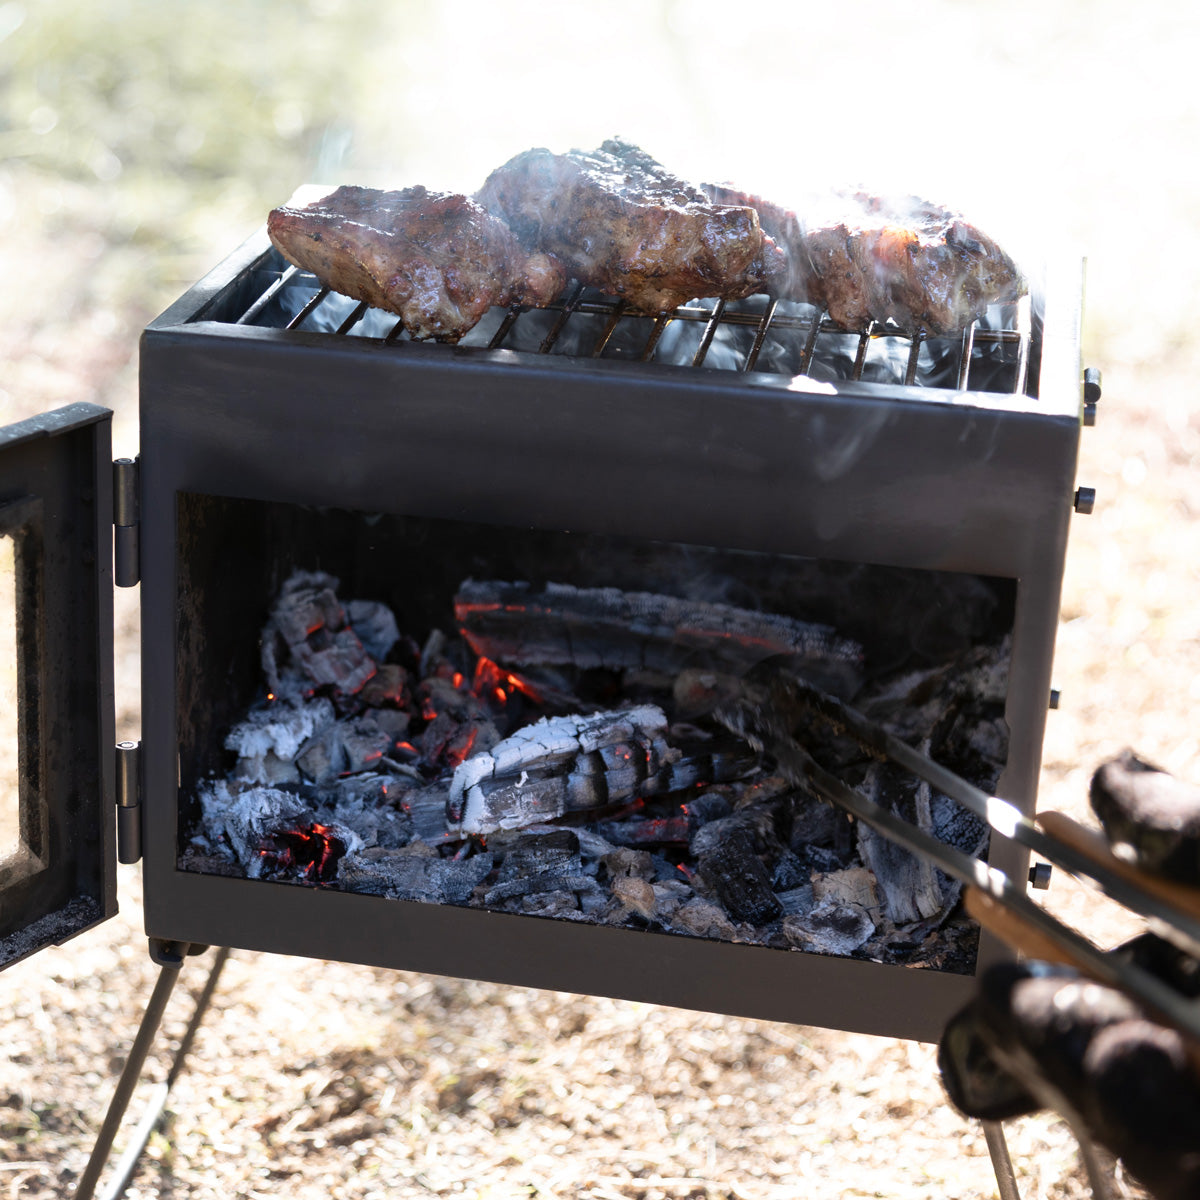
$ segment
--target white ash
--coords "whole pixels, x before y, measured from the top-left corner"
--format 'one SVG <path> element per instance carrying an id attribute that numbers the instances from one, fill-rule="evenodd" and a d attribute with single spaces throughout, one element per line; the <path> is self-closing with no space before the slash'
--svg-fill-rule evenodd
<path id="1" fill-rule="evenodd" d="M 245 720 L 234 726 L 226 738 L 225 747 L 239 755 L 238 777 L 255 782 L 268 782 L 262 775 L 262 764 L 270 757 L 290 763 L 305 742 L 319 732 L 331 726 L 335 720 L 334 706 L 327 698 L 295 701 L 280 700 L 250 711 Z"/>

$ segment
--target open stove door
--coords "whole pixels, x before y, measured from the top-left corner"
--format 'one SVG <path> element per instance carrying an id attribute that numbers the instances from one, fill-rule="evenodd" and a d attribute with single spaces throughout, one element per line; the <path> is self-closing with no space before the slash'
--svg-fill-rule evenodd
<path id="1" fill-rule="evenodd" d="M 116 912 L 115 768 L 113 664 L 111 411 L 80 402 L 0 429 L 0 739 L 0 969 L 84 930 Z"/>

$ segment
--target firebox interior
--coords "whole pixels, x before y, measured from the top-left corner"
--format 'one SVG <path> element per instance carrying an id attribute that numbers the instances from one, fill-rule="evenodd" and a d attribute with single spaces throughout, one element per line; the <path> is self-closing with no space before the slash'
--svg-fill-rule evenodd
<path id="1" fill-rule="evenodd" d="M 340 580 L 339 596 L 386 603 L 411 645 L 422 645 L 434 630 L 455 635 L 454 598 L 465 580 L 517 580 L 536 591 L 551 585 L 662 595 L 818 623 L 863 646 L 863 683 L 956 661 L 981 644 L 998 644 L 1012 633 L 1017 602 L 1016 580 L 970 574 L 817 559 L 572 531 L 538 529 L 180 493 L 177 504 L 178 556 L 177 664 L 180 768 L 178 851 L 183 856 L 200 818 L 197 792 L 205 780 L 226 774 L 234 760 L 224 740 L 249 707 L 266 697 L 259 636 L 280 588 L 295 570 L 326 573 Z M 312 883 L 329 883 L 331 875 L 310 873 Z"/>

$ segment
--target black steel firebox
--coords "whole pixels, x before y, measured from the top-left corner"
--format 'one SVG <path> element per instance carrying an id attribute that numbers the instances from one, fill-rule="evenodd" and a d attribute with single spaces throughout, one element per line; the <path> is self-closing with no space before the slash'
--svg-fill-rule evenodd
<path id="1" fill-rule="evenodd" d="M 548 310 L 496 312 L 457 347 L 411 342 L 390 317 L 331 295 L 281 259 L 261 234 L 247 243 L 145 330 L 141 361 L 140 460 L 110 470 L 107 414 L 87 405 L 9 431 L 0 445 L 0 534 L 19 533 L 18 584 L 37 600 L 36 619 L 22 618 L 22 831 L 70 829 L 40 842 L 42 860 L 64 880 L 29 913 L 26 874 L 0 866 L 0 952 L 8 962 L 88 926 L 113 911 L 114 806 L 120 809 L 125 856 L 144 858 L 146 931 L 153 940 L 228 946 L 596 994 L 931 1041 L 974 983 L 963 974 L 205 873 L 180 866 L 196 782 L 217 766 L 226 729 L 259 688 L 256 639 L 274 591 L 297 565 L 402 595 L 391 565 L 420 542 L 414 561 L 454 579 L 481 558 L 474 540 L 441 550 L 438 530 L 495 530 L 511 562 L 551 547 L 561 561 L 592 559 L 602 545 L 627 567 L 649 545 L 664 547 L 658 569 L 691 546 L 721 559 L 829 564 L 836 574 L 874 579 L 881 613 L 892 599 L 878 581 L 949 574 L 993 581 L 1012 637 L 1006 710 L 1010 752 L 996 792 L 1033 813 L 1046 707 L 1081 423 L 1078 272 L 1046 273 L 1028 304 L 990 315 L 960 339 L 922 340 L 881 328 L 847 336 L 801 305 L 698 303 L 653 320 L 576 287 Z M 115 528 L 117 583 L 142 583 L 143 730 L 140 754 L 122 753 L 128 786 L 114 788 L 108 538 Z M 81 644 L 96 690 L 84 701 L 53 667 Z M 1028 853 L 994 836 L 988 860 L 1014 879 L 1025 878 Z M 81 551 L 49 549 L 68 525 L 91 541 Z M 1005 953 L 984 937 L 978 966 Z M 57 448 L 67 452 L 67 468 L 41 464 Z M 606 582 L 594 561 L 580 583 Z"/>

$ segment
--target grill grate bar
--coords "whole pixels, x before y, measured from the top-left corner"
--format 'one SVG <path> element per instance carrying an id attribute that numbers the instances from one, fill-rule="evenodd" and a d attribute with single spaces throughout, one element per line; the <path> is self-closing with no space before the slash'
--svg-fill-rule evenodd
<path id="1" fill-rule="evenodd" d="M 619 300 L 612 312 L 605 327 L 592 352 L 592 358 L 600 358 L 613 335 L 626 309 L 626 304 L 625 300 Z"/>
<path id="2" fill-rule="evenodd" d="M 330 293 L 330 288 L 322 287 L 284 327 L 288 330 L 296 330 L 326 298 Z"/>
<path id="3" fill-rule="evenodd" d="M 761 319 L 755 335 L 755 339 L 742 370 L 746 372 L 752 371 L 755 366 L 767 333 L 770 327 L 778 306 L 778 300 L 773 298 L 769 303 Z"/>
<path id="4" fill-rule="evenodd" d="M 818 336 L 820 332 L 823 318 L 823 312 L 818 312 L 812 318 L 806 339 L 802 359 L 802 366 L 801 375 L 810 376 L 815 360 L 815 349 Z"/>
<path id="5" fill-rule="evenodd" d="M 266 307 L 275 296 L 293 281 L 299 273 L 299 268 L 294 265 L 290 265 L 269 285 L 253 304 L 236 320 L 235 324 L 244 325 L 251 324 Z"/>
<path id="6" fill-rule="evenodd" d="M 672 318 L 672 314 L 664 313 L 657 316 L 647 342 L 640 357 L 643 362 L 650 361 L 661 337 L 667 326 Z"/>
<path id="7" fill-rule="evenodd" d="M 701 340 L 692 362 L 693 367 L 698 367 L 702 365 L 711 345 L 718 326 L 725 311 L 726 303 L 725 299 L 720 299 L 716 304 L 702 334 Z"/>
<path id="8" fill-rule="evenodd" d="M 913 385 L 916 379 L 921 348 L 924 342 L 924 335 L 919 333 L 911 339 L 904 381 L 906 385 Z"/>
<path id="9" fill-rule="evenodd" d="M 385 343 L 395 343 L 406 330 L 402 319 L 397 321 L 390 331 L 387 334 L 384 339 Z"/>
<path id="10" fill-rule="evenodd" d="M 538 350 L 538 354 L 548 354 L 561 333 L 570 317 L 574 312 L 584 290 L 584 285 L 577 283 L 571 295 L 567 301 L 559 310 L 559 315 L 549 332 L 543 340 Z"/>
<path id="11" fill-rule="evenodd" d="M 354 325 L 358 323 L 366 313 L 370 306 L 364 301 L 359 303 L 341 324 L 336 331 L 338 335 L 346 335 Z"/>
<path id="12" fill-rule="evenodd" d="M 978 321 L 971 323 L 964 331 L 958 373 L 957 386 L 959 390 L 967 389 L 974 343 Z"/>
<path id="13" fill-rule="evenodd" d="M 500 348 L 520 315 L 524 310 L 520 304 L 510 306 L 500 325 L 488 344 L 488 349 L 496 349 Z"/>
<path id="14" fill-rule="evenodd" d="M 853 368 L 851 376 L 852 380 L 857 381 L 861 380 L 871 336 L 876 323 L 872 320 L 860 334 Z"/>

